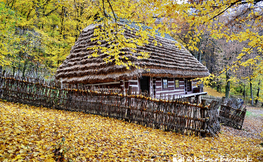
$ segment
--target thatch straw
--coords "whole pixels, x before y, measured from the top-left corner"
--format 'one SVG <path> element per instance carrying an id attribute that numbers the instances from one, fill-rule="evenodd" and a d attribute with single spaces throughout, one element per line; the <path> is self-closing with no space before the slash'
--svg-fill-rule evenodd
<path id="1" fill-rule="evenodd" d="M 128 69 L 124 66 L 115 65 L 115 61 L 113 58 L 111 62 L 106 63 L 103 59 L 109 56 L 103 53 L 98 53 L 99 57 L 87 57 L 93 53 L 93 50 L 87 50 L 87 48 L 96 45 L 98 45 L 96 41 L 90 41 L 94 37 L 93 32 L 97 25 L 91 25 L 84 29 L 75 44 L 72 48 L 70 54 L 57 70 L 56 78 L 59 79 L 61 78 L 63 83 L 94 83 L 115 81 L 123 79 L 126 80 L 142 76 L 162 77 L 177 78 L 190 78 L 205 77 L 209 75 L 208 69 L 203 65 L 187 50 L 183 47 L 180 49 L 176 46 L 174 41 L 157 36 L 154 38 L 150 36 L 150 42 L 155 39 L 158 43 L 157 47 L 152 43 L 146 44 L 143 46 L 137 46 L 136 50 L 138 53 L 134 53 L 128 49 L 122 49 L 126 54 L 119 54 L 126 57 L 135 65 L 142 68 L 137 70 L 134 66 Z M 137 59 L 138 54 L 141 51 L 149 52 L 151 56 L 147 59 Z M 136 37 L 130 30 L 126 29 L 123 35 L 127 38 Z M 101 46 L 105 46 L 109 43 L 105 42 L 101 42 Z"/>

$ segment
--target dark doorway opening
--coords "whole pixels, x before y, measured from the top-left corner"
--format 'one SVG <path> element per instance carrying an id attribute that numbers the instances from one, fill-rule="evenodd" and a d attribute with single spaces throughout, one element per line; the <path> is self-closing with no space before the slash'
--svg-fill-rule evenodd
<path id="1" fill-rule="evenodd" d="M 185 91 L 188 92 L 192 91 L 192 85 L 191 80 L 187 79 L 185 81 Z"/>
<path id="2" fill-rule="evenodd" d="M 143 91 L 143 93 L 147 92 L 148 95 L 149 93 L 149 85 L 150 77 L 144 76 L 141 78 L 140 79 L 140 88 L 142 93 Z"/>

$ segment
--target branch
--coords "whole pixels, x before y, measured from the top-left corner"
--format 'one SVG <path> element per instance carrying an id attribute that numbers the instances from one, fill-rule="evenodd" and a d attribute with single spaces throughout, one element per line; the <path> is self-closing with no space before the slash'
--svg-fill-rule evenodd
<path id="1" fill-rule="evenodd" d="M 107 17 L 107 15 L 105 11 L 104 0 L 103 1 L 103 12 L 105 17 Z"/>
<path id="2" fill-rule="evenodd" d="M 112 10 L 115 21 L 116 23 L 117 19 L 113 9 L 111 4 L 109 0 L 106 1 L 108 2 L 111 9 Z"/>
<path id="3" fill-rule="evenodd" d="M 235 2 L 233 2 L 227 7 L 219 13 L 211 18 L 210 17 L 209 21 L 217 17 L 222 14 L 227 10 L 233 6 L 237 3 L 242 1 L 243 0 L 238 0 Z"/>
<path id="4" fill-rule="evenodd" d="M 263 1 L 263 0 L 254 0 L 254 4 L 256 4 Z"/>
<path id="5" fill-rule="evenodd" d="M 232 20 L 228 20 L 230 21 L 225 25 L 228 25 L 232 23 L 236 20 L 236 21 L 241 17 L 247 13 L 251 10 L 251 8 L 247 8 L 241 11 L 243 12 L 239 14 L 235 16 L 234 16 Z M 240 24 L 243 24 L 243 22 L 240 22 Z"/>
<path id="6" fill-rule="evenodd" d="M 51 0 L 47 0 L 43 6 L 46 6 L 50 1 Z"/>
<path id="7" fill-rule="evenodd" d="M 186 44 L 188 43 L 178 34 L 176 34 L 180 40 Z"/>
<path id="8" fill-rule="evenodd" d="M 58 9 L 58 7 L 52 10 L 48 13 L 43 16 L 49 16 L 50 14 Z"/>
<path id="9" fill-rule="evenodd" d="M 27 16 L 27 21 L 28 19 L 30 14 L 33 9 L 31 8 L 30 8 L 28 13 Z"/>

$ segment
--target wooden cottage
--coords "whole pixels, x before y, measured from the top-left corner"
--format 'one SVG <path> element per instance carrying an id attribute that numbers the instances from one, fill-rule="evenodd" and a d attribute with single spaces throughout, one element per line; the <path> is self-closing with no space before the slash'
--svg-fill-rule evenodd
<path id="1" fill-rule="evenodd" d="M 123 50 L 130 61 L 140 68 L 131 67 L 129 70 L 124 66 L 115 65 L 114 61 L 106 63 L 103 59 L 108 55 L 99 52 L 99 57 L 89 57 L 94 51 L 86 49 L 98 43 L 95 41 L 91 41 L 95 29 L 97 25 L 90 25 L 84 29 L 75 43 L 66 59 L 57 70 L 56 79 L 60 79 L 62 83 L 69 84 L 76 84 L 80 83 L 88 87 L 113 88 L 118 88 L 125 91 L 131 87 L 133 93 L 144 92 L 151 96 L 156 98 L 165 97 L 186 97 L 197 96 L 206 94 L 201 87 L 196 86 L 196 82 L 192 81 L 196 78 L 205 77 L 209 75 L 208 69 L 203 65 L 187 50 L 183 47 L 179 48 L 175 45 L 176 41 L 168 35 L 164 37 L 156 35 L 156 38 L 150 37 L 150 43 L 137 47 L 137 52 L 144 51 L 151 53 L 149 59 L 136 59 L 136 53 L 131 52 L 128 48 Z M 128 38 L 135 37 L 134 33 L 127 29 L 124 31 L 124 36 Z M 157 47 L 151 42 L 155 39 L 158 43 Z M 100 45 L 104 46 L 108 45 L 106 41 L 100 43 Z M 119 25 L 123 25 L 121 22 Z"/>

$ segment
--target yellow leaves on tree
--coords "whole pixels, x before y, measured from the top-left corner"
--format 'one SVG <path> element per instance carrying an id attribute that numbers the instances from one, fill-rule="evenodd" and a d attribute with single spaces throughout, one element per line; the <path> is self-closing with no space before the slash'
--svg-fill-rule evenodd
<path id="1" fill-rule="evenodd" d="M 184 25 L 186 21 L 189 29 L 188 44 L 184 44 L 191 50 L 199 51 L 197 44 L 200 42 L 199 36 L 206 30 L 210 33 L 210 36 L 216 39 L 224 38 L 228 41 L 247 41 L 248 48 L 256 48 L 258 52 L 262 52 L 262 36 L 259 34 L 262 20 L 262 10 L 257 5 L 259 1 L 221 0 L 195 1 L 172 1 L 168 0 L 156 1 L 135 1 L 131 0 L 111 1 L 107 0 L 87 1 L 78 0 L 60 1 L 55 0 L 45 1 L 38 1 L 26 0 L 24 1 L 5 1 L 1 4 L 2 8 L 8 8 L 17 14 L 21 21 L 5 15 L 1 19 L 6 17 L 10 21 L 14 21 L 18 27 L 28 30 L 36 30 L 42 38 L 39 41 L 38 50 L 35 51 L 31 49 L 23 52 L 34 53 L 34 60 L 41 64 L 45 64 L 51 70 L 55 70 L 67 55 L 83 28 L 94 23 L 99 24 L 103 24 L 103 30 L 96 31 L 94 40 L 97 40 L 98 46 L 102 46 L 102 40 L 110 42 L 112 46 L 100 48 L 101 52 L 107 55 L 106 62 L 116 59 L 115 64 L 128 66 L 126 62 L 121 60 L 122 50 L 125 47 L 129 48 L 135 52 L 135 48 L 149 43 L 149 35 L 155 37 L 157 29 L 164 37 L 164 33 L 175 35 L 181 33 L 185 26 Z M 246 16 L 237 16 L 234 20 L 250 28 L 246 30 L 240 30 L 234 33 L 230 27 L 231 20 L 219 21 L 219 16 L 225 17 L 230 16 L 227 18 L 235 17 L 234 13 L 238 13 L 241 6 L 248 9 Z M 139 37 L 132 39 L 128 39 L 123 36 L 123 30 L 126 28 L 131 29 L 128 24 L 120 28 L 115 24 L 121 20 L 126 20 L 130 23 L 137 23 L 139 28 L 136 33 Z M 2 48 L 0 58 L 1 63 L 7 64 L 4 58 L 9 54 L 17 55 L 18 51 Z M 1 32 L 6 33 L 7 30 L 3 29 L 4 24 L 11 26 L 12 22 L 8 23 L 0 23 Z M 3 39 L 5 41 L 0 41 L 0 46 L 5 48 L 7 40 Z M 133 56 L 139 59 L 148 57 L 147 55 Z M 41 62 L 38 61 L 39 56 L 45 60 Z M 8 33 L 4 38 L 14 35 Z M 9 57 L 9 62 L 16 59 Z M 93 57 L 98 57 L 100 54 L 94 54 Z M 149 27 L 146 30 L 143 26 Z M 18 44 L 23 41 L 17 41 Z M 12 46 L 12 42 L 8 44 Z"/>

